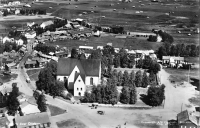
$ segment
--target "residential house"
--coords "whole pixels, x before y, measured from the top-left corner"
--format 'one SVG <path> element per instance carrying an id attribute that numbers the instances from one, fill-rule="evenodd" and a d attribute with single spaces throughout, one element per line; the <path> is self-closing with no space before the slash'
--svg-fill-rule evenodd
<path id="1" fill-rule="evenodd" d="M 25 35 L 26 38 L 29 39 L 37 37 L 36 36 L 36 32 L 34 31 L 30 31 L 32 32 L 27 32 Z"/>
<path id="2" fill-rule="evenodd" d="M 24 63 L 26 69 L 27 68 L 35 68 L 39 67 L 39 65 L 37 61 L 35 60 L 31 60 L 29 59 Z"/>
<path id="3" fill-rule="evenodd" d="M 197 118 L 196 117 L 191 115 L 186 109 L 185 111 L 183 111 L 178 114 L 177 115 L 177 120 L 178 128 L 197 128 L 199 126 L 199 122 Z"/>
<path id="4" fill-rule="evenodd" d="M 40 27 L 44 29 L 44 28 L 53 24 L 54 24 L 53 21 L 49 20 L 50 21 L 46 21 L 41 24 Z"/>
<path id="5" fill-rule="evenodd" d="M 20 10 L 18 9 L 15 10 L 15 15 L 16 15 L 20 14 Z"/>
<path id="6" fill-rule="evenodd" d="M 0 128 L 10 128 L 9 125 L 10 122 L 7 117 L 0 117 Z"/>
<path id="7" fill-rule="evenodd" d="M 84 94 L 86 90 L 86 86 L 90 86 L 97 85 L 100 83 L 101 73 L 101 64 L 100 60 L 90 59 L 82 59 L 64 58 L 59 58 L 57 68 L 57 79 L 63 81 L 67 82 L 68 88 L 69 90 L 73 91 L 75 97 L 76 96 L 84 96 Z"/>
<path id="8" fill-rule="evenodd" d="M 19 45 L 23 45 L 24 41 L 22 39 L 18 39 L 17 41 L 16 39 L 16 44 Z"/>
<path id="9" fill-rule="evenodd" d="M 90 56 L 93 51 L 93 49 L 84 49 L 86 50 L 81 50 L 80 53 L 84 53 L 86 58 L 86 59 Z"/>
<path id="10" fill-rule="evenodd" d="M 176 64 L 179 64 L 184 63 L 184 57 L 180 57 L 170 56 L 163 56 L 162 59 L 162 64 L 167 64 L 172 67 L 175 67 Z"/>
<path id="11" fill-rule="evenodd" d="M 23 116 L 19 116 L 14 119 L 14 123 L 16 126 L 16 128 L 48 128 L 52 127 L 50 126 L 51 124 L 48 113 L 46 112 L 41 112 L 43 113 L 39 113 L 31 114 Z"/>
<path id="12" fill-rule="evenodd" d="M 79 28 L 80 26 L 81 25 L 77 22 L 72 22 L 70 23 L 73 28 Z"/>

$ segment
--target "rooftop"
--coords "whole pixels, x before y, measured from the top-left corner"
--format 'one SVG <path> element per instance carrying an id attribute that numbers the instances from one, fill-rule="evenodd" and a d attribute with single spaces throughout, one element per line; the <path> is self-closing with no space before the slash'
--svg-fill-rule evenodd
<path id="1" fill-rule="evenodd" d="M 31 114 L 23 116 L 19 116 L 15 118 L 16 124 L 17 124 L 17 128 L 22 128 L 32 126 L 35 124 L 37 124 L 50 123 L 49 117 L 47 112 L 42 112 L 44 113 L 39 113 Z M 19 125 L 19 124 L 23 124 L 24 125 Z"/>

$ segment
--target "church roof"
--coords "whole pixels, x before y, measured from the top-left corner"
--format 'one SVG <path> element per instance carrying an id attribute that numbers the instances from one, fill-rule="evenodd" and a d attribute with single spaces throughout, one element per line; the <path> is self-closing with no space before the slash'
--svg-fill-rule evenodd
<path id="1" fill-rule="evenodd" d="M 66 58 L 59 58 L 57 68 L 57 75 L 62 75 L 69 76 L 75 67 L 76 65 L 79 69 L 81 74 L 83 74 L 87 76 L 99 76 L 100 68 L 100 60 L 94 59 L 82 59 L 78 60 L 80 59 Z"/>

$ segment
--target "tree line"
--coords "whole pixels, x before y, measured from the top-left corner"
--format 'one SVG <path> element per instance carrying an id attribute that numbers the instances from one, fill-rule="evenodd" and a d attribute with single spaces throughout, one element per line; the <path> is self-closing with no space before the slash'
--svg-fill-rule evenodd
<path id="1" fill-rule="evenodd" d="M 165 31 L 152 29 L 152 32 L 156 34 L 157 35 L 158 35 L 162 38 L 161 42 L 169 42 L 171 45 L 174 41 L 174 40 L 172 36 L 166 32 Z M 156 42 L 157 40 L 157 36 L 153 36 L 151 34 L 147 40 L 149 41 Z"/>
<path id="2" fill-rule="evenodd" d="M 165 42 L 157 51 L 158 58 L 161 59 L 162 59 L 162 56 L 175 56 L 190 57 L 198 57 L 199 55 L 199 45 L 195 45 L 193 44 L 189 45 L 181 44 L 172 44 Z"/>
<path id="3" fill-rule="evenodd" d="M 55 53 L 56 49 L 54 46 L 52 46 L 48 45 L 40 43 L 38 44 L 34 47 L 34 50 L 41 51 L 42 53 L 47 55 L 51 52 Z"/>
<path id="4" fill-rule="evenodd" d="M 45 94 L 49 94 L 53 96 L 53 97 L 58 96 L 64 96 L 62 92 L 66 90 L 65 84 L 64 82 L 58 81 L 56 80 L 57 66 L 57 62 L 52 60 L 51 61 L 47 63 L 47 64 L 40 72 L 38 76 L 38 81 L 36 81 L 36 86 L 38 91 L 39 90 L 45 93 Z"/>

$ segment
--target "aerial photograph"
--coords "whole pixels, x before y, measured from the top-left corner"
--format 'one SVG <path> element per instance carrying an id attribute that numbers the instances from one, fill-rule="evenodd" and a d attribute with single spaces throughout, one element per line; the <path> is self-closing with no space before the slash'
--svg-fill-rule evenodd
<path id="1" fill-rule="evenodd" d="M 199 76 L 200 72 L 199 68 L 199 22 L 199 14 L 200 4 L 199 0 L 0 0 L 0 128 L 200 128 L 200 91 Z"/>

